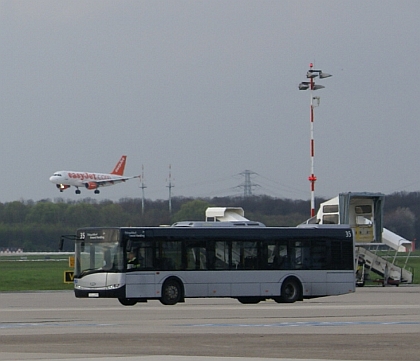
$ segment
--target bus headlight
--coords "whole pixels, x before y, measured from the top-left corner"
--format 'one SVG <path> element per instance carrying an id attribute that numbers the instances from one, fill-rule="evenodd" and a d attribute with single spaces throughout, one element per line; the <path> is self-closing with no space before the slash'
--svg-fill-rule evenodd
<path id="1" fill-rule="evenodd" d="M 114 285 L 110 285 L 106 287 L 107 289 L 112 290 L 110 289 L 115 289 L 120 288 L 121 285 L 119 284 L 112 284 Z"/>

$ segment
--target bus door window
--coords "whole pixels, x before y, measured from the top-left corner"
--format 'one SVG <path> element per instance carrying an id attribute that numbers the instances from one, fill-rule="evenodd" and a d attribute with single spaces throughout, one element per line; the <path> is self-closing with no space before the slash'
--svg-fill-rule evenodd
<path id="1" fill-rule="evenodd" d="M 182 242 L 178 241 L 170 241 L 164 240 L 156 242 L 155 259 L 155 263 L 154 265 L 156 269 L 165 270 L 169 270 L 182 269 Z"/>
<path id="2" fill-rule="evenodd" d="M 139 261 L 140 263 L 139 268 L 146 269 L 152 269 L 153 267 L 153 250 L 152 245 L 150 241 L 143 241 L 139 243 L 138 251 Z"/>
<path id="3" fill-rule="evenodd" d="M 153 269 L 153 251 L 152 246 L 150 241 L 137 241 L 133 242 L 131 248 L 127 250 L 127 269 Z"/>
<path id="4" fill-rule="evenodd" d="M 206 242 L 204 241 L 186 241 L 186 264 L 185 268 L 191 270 L 196 269 L 194 270 L 207 269 Z"/>

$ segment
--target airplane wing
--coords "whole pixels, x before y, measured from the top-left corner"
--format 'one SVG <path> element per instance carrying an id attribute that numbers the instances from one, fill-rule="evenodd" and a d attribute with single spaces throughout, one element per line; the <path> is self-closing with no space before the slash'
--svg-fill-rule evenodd
<path id="1" fill-rule="evenodd" d="M 83 183 L 87 189 L 96 189 L 100 187 L 109 186 L 123 182 L 127 180 L 140 177 L 140 175 L 136 175 L 138 176 L 126 177 L 121 177 L 110 179 L 102 180 L 88 181 L 84 181 Z"/>

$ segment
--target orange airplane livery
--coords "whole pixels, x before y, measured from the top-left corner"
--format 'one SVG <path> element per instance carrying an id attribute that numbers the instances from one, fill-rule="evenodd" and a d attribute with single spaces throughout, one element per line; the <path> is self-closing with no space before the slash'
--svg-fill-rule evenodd
<path id="1" fill-rule="evenodd" d="M 108 174 L 104 173 L 82 172 L 70 171 L 59 171 L 54 173 L 49 179 L 49 180 L 56 185 L 60 192 L 72 186 L 76 187 L 75 194 L 81 194 L 79 187 L 84 187 L 90 190 L 94 190 L 94 194 L 100 194 L 99 187 L 110 186 L 119 183 L 124 182 L 129 179 L 138 178 L 141 176 L 123 177 L 127 156 L 123 155 L 118 162 L 111 173 Z"/>

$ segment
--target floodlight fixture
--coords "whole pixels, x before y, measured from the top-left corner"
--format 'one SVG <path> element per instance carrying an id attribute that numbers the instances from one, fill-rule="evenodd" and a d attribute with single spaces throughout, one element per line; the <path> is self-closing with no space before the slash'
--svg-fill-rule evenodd
<path id="1" fill-rule="evenodd" d="M 332 76 L 331 74 L 325 73 L 324 73 L 321 71 L 319 75 L 319 78 L 322 79 L 327 78 Z"/>
<path id="2" fill-rule="evenodd" d="M 309 89 L 310 83 L 308 82 L 301 82 L 299 85 L 299 90 L 305 90 Z"/>
<path id="3" fill-rule="evenodd" d="M 310 79 L 317 77 L 318 75 L 316 71 L 310 70 L 307 73 L 307 78 L 312 78 Z"/>

